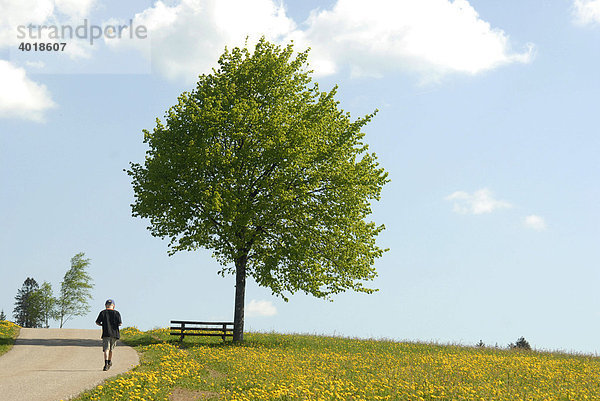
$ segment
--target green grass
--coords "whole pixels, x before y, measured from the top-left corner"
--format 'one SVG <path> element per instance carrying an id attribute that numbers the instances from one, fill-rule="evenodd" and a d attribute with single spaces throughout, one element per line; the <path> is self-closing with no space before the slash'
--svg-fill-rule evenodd
<path id="1" fill-rule="evenodd" d="M 20 327 L 8 321 L 0 321 L 0 356 L 7 352 L 12 348 L 13 344 L 19 333 Z"/>
<path id="2" fill-rule="evenodd" d="M 169 394 L 175 392 L 180 399 L 264 400 L 545 400 L 600 399 L 600 359 L 588 356 L 428 344 L 304 335 L 285 335 L 274 333 L 246 333 L 244 345 L 234 345 L 229 341 L 225 344 L 218 338 L 190 337 L 180 344 L 163 329 L 141 332 L 133 328 L 123 329 L 123 339 L 137 349 L 141 356 L 141 364 L 131 372 L 109 381 L 75 399 L 79 401 L 138 400 L 169 400 Z"/>

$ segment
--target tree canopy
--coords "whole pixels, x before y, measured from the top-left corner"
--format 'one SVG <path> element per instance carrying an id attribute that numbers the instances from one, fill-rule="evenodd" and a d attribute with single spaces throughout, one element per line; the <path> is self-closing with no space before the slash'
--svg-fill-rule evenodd
<path id="1" fill-rule="evenodd" d="M 55 315 L 60 324 L 60 329 L 69 320 L 73 317 L 78 316 L 83 316 L 90 311 L 89 301 L 92 297 L 90 292 L 93 287 L 93 281 L 86 269 L 90 264 L 90 259 L 85 258 L 85 253 L 80 252 L 71 259 L 71 267 L 65 274 L 61 283 L 60 294 L 56 302 L 56 308 Z"/>
<path id="2" fill-rule="evenodd" d="M 28 277 L 24 282 L 21 288 L 18 292 L 15 298 L 15 307 L 13 313 L 16 323 L 21 326 L 27 328 L 35 328 L 42 327 L 44 320 L 42 309 L 41 299 L 38 295 L 39 289 L 39 285 L 35 279 Z"/>
<path id="3" fill-rule="evenodd" d="M 49 320 L 56 318 L 56 304 L 57 300 L 54 298 L 53 293 L 52 287 L 50 283 L 46 281 L 44 281 L 39 289 L 34 293 L 35 301 L 40 307 L 40 312 L 42 316 L 43 320 L 43 325 L 45 328 L 49 328 Z"/>
<path id="4" fill-rule="evenodd" d="M 169 239 L 170 253 L 208 247 L 223 266 L 219 274 L 236 273 L 236 288 L 234 340 L 242 340 L 245 280 L 247 276 L 284 299 L 299 290 L 323 299 L 349 289 L 368 293 L 375 291 L 363 284 L 377 276 L 373 261 L 384 253 L 374 242 L 384 226 L 365 220 L 371 212 L 371 201 L 379 200 L 382 187 L 388 181 L 386 172 L 377 164 L 375 153 L 369 153 L 361 129 L 371 120 L 375 113 L 354 120 L 340 108 L 335 98 L 337 87 L 325 93 L 312 81 L 308 67 L 308 50 L 295 55 L 292 44 L 282 48 L 262 38 L 252 52 L 247 48 L 226 49 L 213 73 L 201 75 L 195 89 L 180 96 L 177 104 L 167 111 L 164 123 L 158 119 L 152 132 L 144 130 L 144 141 L 149 147 L 143 164 L 131 163 L 129 171 L 135 194 L 132 210 L 133 216 L 149 218 L 151 235 Z"/>

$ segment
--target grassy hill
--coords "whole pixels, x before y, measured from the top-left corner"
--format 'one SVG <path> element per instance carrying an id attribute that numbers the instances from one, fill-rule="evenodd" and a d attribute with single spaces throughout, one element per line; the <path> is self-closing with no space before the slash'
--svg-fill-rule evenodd
<path id="1" fill-rule="evenodd" d="M 141 332 L 134 328 L 123 329 L 123 339 L 138 349 L 141 354 L 141 365 L 128 374 L 116 378 L 81 396 L 78 400 L 193 400 L 197 399 L 254 400 L 565 400 L 600 399 L 600 358 L 573 355 L 479 348 L 313 336 L 249 333 L 245 335 L 246 342 L 242 345 L 223 344 L 218 340 L 204 338 L 186 339 L 181 347 L 170 338 L 166 329 Z M 118 347 L 114 355 L 118 359 Z"/>
<path id="2" fill-rule="evenodd" d="M 14 341 L 18 335 L 20 327 L 11 322 L 3 320 L 0 320 L 0 355 L 2 355 L 10 349 L 14 343 Z"/>

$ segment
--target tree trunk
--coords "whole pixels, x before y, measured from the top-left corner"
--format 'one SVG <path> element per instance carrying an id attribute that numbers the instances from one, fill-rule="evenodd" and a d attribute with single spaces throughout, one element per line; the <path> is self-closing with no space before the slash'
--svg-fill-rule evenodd
<path id="1" fill-rule="evenodd" d="M 236 272 L 236 289 L 235 298 L 234 321 L 233 342 L 243 342 L 244 317 L 245 295 L 246 273 L 247 254 L 245 254 L 235 260 Z"/>

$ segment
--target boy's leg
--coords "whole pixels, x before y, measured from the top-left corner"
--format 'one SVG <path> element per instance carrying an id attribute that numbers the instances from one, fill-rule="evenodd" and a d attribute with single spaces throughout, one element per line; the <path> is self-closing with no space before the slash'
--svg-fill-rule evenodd
<path id="1" fill-rule="evenodd" d="M 109 367 L 112 366 L 112 359 L 113 351 L 116 345 L 117 339 L 111 337 L 109 342 L 108 361 L 108 365 Z"/>
<path id="2" fill-rule="evenodd" d="M 104 362 L 104 366 L 103 370 L 105 371 L 108 370 L 109 366 L 108 360 L 109 358 L 110 343 L 109 338 L 104 337 L 102 338 L 103 348 Z"/>

